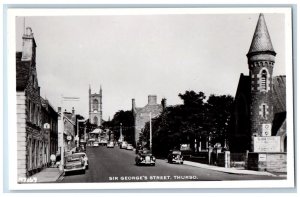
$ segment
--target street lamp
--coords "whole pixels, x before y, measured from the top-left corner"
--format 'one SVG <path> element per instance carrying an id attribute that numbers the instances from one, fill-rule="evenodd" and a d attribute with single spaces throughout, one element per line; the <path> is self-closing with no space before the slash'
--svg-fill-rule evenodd
<path id="1" fill-rule="evenodd" d="M 58 134 L 60 134 L 59 138 L 61 139 L 60 142 L 60 149 L 61 159 L 59 168 L 62 172 L 64 169 L 64 101 L 79 101 L 80 98 L 78 97 L 67 97 L 61 96 L 61 132 Z"/>

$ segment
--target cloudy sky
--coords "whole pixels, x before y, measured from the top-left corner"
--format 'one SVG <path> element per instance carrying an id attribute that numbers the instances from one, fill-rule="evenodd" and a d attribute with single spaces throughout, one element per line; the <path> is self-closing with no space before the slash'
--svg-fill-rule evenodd
<path id="1" fill-rule="evenodd" d="M 138 108 L 146 105 L 148 94 L 156 94 L 159 102 L 163 97 L 167 99 L 168 106 L 181 103 L 178 94 L 187 90 L 202 91 L 208 96 L 212 94 L 226 94 L 235 95 L 240 73 L 248 74 L 248 68 L 246 55 L 249 49 L 259 14 L 217 14 L 154 15 L 68 16 L 40 16 L 26 17 L 25 24 L 32 28 L 37 45 L 37 65 L 38 81 L 41 88 L 41 96 L 47 98 L 55 108 L 60 106 L 60 95 L 80 97 L 80 101 L 64 103 L 68 111 L 74 105 L 76 112 L 88 118 L 88 88 L 90 83 L 93 93 L 99 91 L 101 84 L 103 91 L 103 117 L 106 121 L 110 115 L 111 119 L 117 110 L 131 110 L 131 99 L 135 97 Z M 284 14 L 264 14 L 274 48 L 277 53 L 274 71 L 274 75 L 285 75 L 285 55 Z M 22 51 L 23 17 L 16 17 L 16 46 L 18 51 Z"/>

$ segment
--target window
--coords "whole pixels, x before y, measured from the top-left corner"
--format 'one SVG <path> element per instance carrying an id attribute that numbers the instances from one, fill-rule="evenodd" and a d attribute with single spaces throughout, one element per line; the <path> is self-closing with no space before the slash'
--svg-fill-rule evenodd
<path id="1" fill-rule="evenodd" d="M 96 110 L 98 111 L 98 104 L 99 104 L 97 99 L 94 99 L 93 102 L 93 111 Z"/>
<path id="2" fill-rule="evenodd" d="M 263 109 L 263 118 L 266 118 L 266 105 L 261 106 L 263 107 L 262 111 Z"/>
<path id="3" fill-rule="evenodd" d="M 267 74 L 266 70 L 263 70 L 261 76 L 261 89 L 265 91 L 267 90 L 267 83 L 266 85 L 267 79 Z"/>
<path id="4" fill-rule="evenodd" d="M 31 113 L 31 116 L 30 120 L 33 124 L 35 120 L 34 119 L 35 108 L 35 104 L 33 103 L 32 103 L 30 115 Z"/>
<path id="5" fill-rule="evenodd" d="M 95 115 L 94 120 L 94 124 L 97 124 L 98 126 L 98 119 Z"/>

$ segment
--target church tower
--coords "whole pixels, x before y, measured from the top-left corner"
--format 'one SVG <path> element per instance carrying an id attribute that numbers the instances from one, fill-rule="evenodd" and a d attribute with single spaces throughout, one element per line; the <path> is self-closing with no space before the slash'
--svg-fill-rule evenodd
<path id="1" fill-rule="evenodd" d="M 250 130 L 253 138 L 254 137 L 271 136 L 271 131 L 273 116 L 272 89 L 273 84 L 272 79 L 276 53 L 274 51 L 270 37 L 263 14 L 260 14 L 249 51 L 247 55 L 248 59 L 249 75 L 251 83 L 250 110 Z M 253 143 L 252 148 L 253 150 Z"/>
<path id="2" fill-rule="evenodd" d="M 89 85 L 89 117 L 90 123 L 95 124 L 98 126 L 101 126 L 102 124 L 102 88 L 100 85 L 100 88 L 99 93 L 96 93 L 92 94 L 91 92 L 91 88 Z"/>

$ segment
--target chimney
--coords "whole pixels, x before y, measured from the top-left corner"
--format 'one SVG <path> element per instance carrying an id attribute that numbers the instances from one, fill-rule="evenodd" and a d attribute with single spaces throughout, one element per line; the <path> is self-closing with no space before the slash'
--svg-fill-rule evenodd
<path id="1" fill-rule="evenodd" d="M 62 112 L 61 111 L 61 107 L 58 107 L 58 113 Z"/>
<path id="2" fill-rule="evenodd" d="M 149 95 L 148 98 L 148 105 L 156 105 L 157 103 L 157 96 L 155 95 Z"/>
<path id="3" fill-rule="evenodd" d="M 75 113 L 75 110 L 73 106 L 72 108 L 72 115 L 76 114 Z"/>
<path id="4" fill-rule="evenodd" d="M 22 38 L 23 38 L 22 59 L 21 57 L 22 62 L 23 61 L 32 61 L 35 56 L 35 52 L 36 44 L 33 36 L 32 29 L 29 27 L 27 27 L 25 32 Z"/>
<path id="5" fill-rule="evenodd" d="M 161 103 L 163 110 L 165 109 L 167 104 L 166 103 L 166 98 L 163 98 L 161 102 Z"/>
<path id="6" fill-rule="evenodd" d="M 135 100 L 136 99 L 132 99 L 132 111 L 134 111 L 136 107 Z"/>

